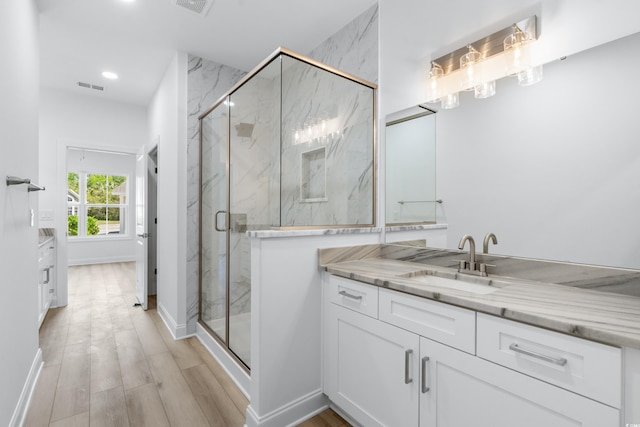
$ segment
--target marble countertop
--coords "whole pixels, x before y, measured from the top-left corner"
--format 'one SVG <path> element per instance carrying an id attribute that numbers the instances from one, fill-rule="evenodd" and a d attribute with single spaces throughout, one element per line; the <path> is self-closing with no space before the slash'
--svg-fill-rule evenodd
<path id="1" fill-rule="evenodd" d="M 419 278 L 425 274 L 451 278 L 461 275 L 455 269 L 437 264 L 449 264 L 456 261 L 441 261 L 452 257 L 460 259 L 461 253 L 425 248 L 382 244 L 320 250 L 319 263 L 331 274 L 493 315 L 612 345 L 640 349 L 640 296 L 614 292 L 596 288 L 594 277 L 602 277 L 605 282 L 611 282 L 611 277 L 623 277 L 626 284 L 622 289 L 627 290 L 633 285 L 633 293 L 637 292 L 635 280 L 640 277 L 640 271 L 548 262 L 536 266 L 543 278 L 551 274 L 545 270 L 546 264 L 550 264 L 549 268 L 559 274 L 566 283 L 556 283 L 515 277 L 513 265 L 519 263 L 525 266 L 523 270 L 536 270 L 528 265 L 532 260 L 504 257 L 510 277 L 492 274 L 485 278 L 463 274 L 464 282 L 498 288 L 490 293 L 480 294 L 465 290 L 429 284 Z M 590 285 L 584 287 L 577 276 Z"/>

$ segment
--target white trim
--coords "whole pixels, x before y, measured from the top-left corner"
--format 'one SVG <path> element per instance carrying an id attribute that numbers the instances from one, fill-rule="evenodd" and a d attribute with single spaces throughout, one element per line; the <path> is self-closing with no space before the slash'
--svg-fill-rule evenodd
<path id="1" fill-rule="evenodd" d="M 250 395 L 248 391 L 250 388 L 251 379 L 245 370 L 238 365 L 238 364 L 218 342 L 208 334 L 206 330 L 198 323 L 196 326 L 196 336 L 218 362 L 246 397 L 250 400 Z"/>
<path id="2" fill-rule="evenodd" d="M 157 311 L 159 315 L 172 335 L 174 340 L 178 340 L 187 338 L 193 334 L 187 334 L 187 324 L 177 324 L 161 302 L 157 302 Z"/>
<path id="3" fill-rule="evenodd" d="M 43 361 L 42 350 L 38 348 L 27 378 L 11 420 L 8 427 L 19 427 L 23 426 L 27 413 L 27 411 L 30 405 L 36 385 L 44 363 Z"/>
<path id="4" fill-rule="evenodd" d="M 321 412 L 329 407 L 329 402 L 327 396 L 319 389 L 296 400 L 261 417 L 257 415 L 250 404 L 247 408 L 246 415 L 245 427 L 280 427 L 282 426 L 293 427 Z"/>
<path id="5" fill-rule="evenodd" d="M 68 263 L 69 266 L 87 265 L 94 264 L 120 263 L 123 262 L 136 262 L 135 257 L 129 256 L 116 256 L 114 257 L 108 257 L 88 258 L 69 260 Z"/>

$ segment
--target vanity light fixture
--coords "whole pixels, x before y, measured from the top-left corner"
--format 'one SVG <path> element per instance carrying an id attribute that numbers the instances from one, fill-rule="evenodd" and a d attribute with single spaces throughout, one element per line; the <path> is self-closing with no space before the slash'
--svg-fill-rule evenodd
<path id="1" fill-rule="evenodd" d="M 459 91 L 473 91 L 476 98 L 488 98 L 496 94 L 496 80 L 508 76 L 517 76 L 519 85 L 524 86 L 535 84 L 542 79 L 542 65 L 535 63 L 532 49 L 538 37 L 537 24 L 537 17 L 534 15 L 528 18 L 438 58 L 431 62 L 431 69 L 428 76 L 427 93 L 427 103 L 440 102 L 443 109 L 451 109 L 459 105 Z"/>

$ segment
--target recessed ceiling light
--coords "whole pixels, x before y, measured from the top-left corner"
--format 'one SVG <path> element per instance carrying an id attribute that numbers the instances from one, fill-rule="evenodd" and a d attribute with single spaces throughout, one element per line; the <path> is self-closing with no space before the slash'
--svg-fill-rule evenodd
<path id="1" fill-rule="evenodd" d="M 114 80 L 118 78 L 118 75 L 115 73 L 109 71 L 105 71 L 101 73 L 103 77 L 111 80 Z"/>

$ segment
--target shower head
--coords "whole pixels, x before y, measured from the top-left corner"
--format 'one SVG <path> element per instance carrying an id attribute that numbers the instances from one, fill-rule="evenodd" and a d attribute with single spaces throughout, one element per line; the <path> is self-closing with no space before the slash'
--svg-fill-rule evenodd
<path id="1" fill-rule="evenodd" d="M 235 125 L 236 132 L 238 137 L 251 137 L 253 132 L 254 124 L 241 122 Z"/>

